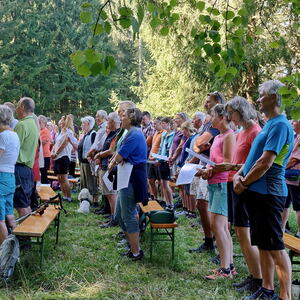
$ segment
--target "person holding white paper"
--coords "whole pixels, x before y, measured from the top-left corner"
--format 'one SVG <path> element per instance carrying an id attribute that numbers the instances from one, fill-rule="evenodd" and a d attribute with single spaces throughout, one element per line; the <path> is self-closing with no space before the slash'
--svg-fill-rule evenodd
<path id="1" fill-rule="evenodd" d="M 126 255 L 133 261 L 142 259 L 144 255 L 139 243 L 139 225 L 137 217 L 137 203 L 141 202 L 146 206 L 148 202 L 147 185 L 147 171 L 146 167 L 147 155 L 147 146 L 145 138 L 140 128 L 139 128 L 142 118 L 142 114 L 140 110 L 136 108 L 128 109 L 122 117 L 122 127 L 127 130 L 127 134 L 124 137 L 116 154 L 109 163 L 108 170 L 110 171 L 118 164 L 126 162 L 133 165 L 128 187 L 121 189 L 118 193 L 118 199 L 115 213 L 115 217 L 118 221 L 128 240 L 130 245 L 130 249 Z"/>
<path id="2" fill-rule="evenodd" d="M 236 273 L 233 264 L 232 239 L 228 227 L 228 214 L 227 191 L 228 172 L 223 172 L 213 173 L 211 168 L 209 168 L 204 171 L 202 176 L 204 179 L 208 179 L 209 203 L 209 210 L 211 213 L 211 223 L 220 255 L 220 268 L 211 272 L 213 273 L 204 277 L 209 280 L 216 280 L 222 278 L 232 278 L 232 274 Z M 232 129 L 230 129 L 224 105 L 222 104 L 218 104 L 212 108 L 212 126 L 220 131 L 220 134 L 215 138 L 210 150 L 210 160 L 216 163 L 223 163 L 232 162 L 235 144 L 235 136 Z"/>
<path id="3" fill-rule="evenodd" d="M 158 172 L 161 184 L 163 196 L 168 208 L 173 208 L 173 199 L 172 190 L 170 187 L 169 182 L 171 178 L 170 166 L 168 162 L 169 161 L 159 160 L 158 164 Z M 158 154 L 168 157 L 169 155 L 170 148 L 175 134 L 175 131 L 171 131 L 171 124 L 172 120 L 168 117 L 164 117 L 161 121 L 162 128 L 165 130 L 162 135 L 161 141 Z"/>
<path id="4" fill-rule="evenodd" d="M 110 207 L 110 212 L 111 214 L 109 222 L 106 224 L 100 226 L 103 228 L 112 227 L 118 224 L 114 219 L 115 206 L 116 202 L 116 194 L 117 194 L 116 190 L 109 190 L 102 178 L 107 171 L 109 158 L 110 159 L 113 154 L 116 141 L 116 137 L 119 131 L 120 125 L 120 118 L 116 112 L 113 112 L 108 115 L 107 127 L 108 133 L 103 145 L 102 151 L 101 151 L 94 156 L 96 163 L 99 163 L 100 167 L 100 171 L 99 178 L 102 194 L 107 197 Z"/>

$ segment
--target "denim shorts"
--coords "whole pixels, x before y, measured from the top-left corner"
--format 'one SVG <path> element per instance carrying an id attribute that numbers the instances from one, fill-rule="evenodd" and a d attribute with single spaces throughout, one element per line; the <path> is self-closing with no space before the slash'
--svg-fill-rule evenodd
<path id="1" fill-rule="evenodd" d="M 14 173 L 12 173 L 0 172 L 0 220 L 3 221 L 7 215 L 13 215 L 13 198 L 15 190 L 15 177 Z"/>
<path id="2" fill-rule="evenodd" d="M 115 218 L 118 222 L 124 232 L 126 232 L 130 234 L 139 232 L 139 224 L 136 217 L 138 213 L 137 208 L 137 204 L 135 200 L 134 192 L 133 187 L 131 183 L 130 182 L 128 187 L 120 190 L 118 194 L 115 213 Z"/>
<path id="3" fill-rule="evenodd" d="M 208 184 L 209 200 L 209 205 L 208 210 L 213 213 L 222 215 L 227 217 L 228 215 L 227 191 L 227 182 L 222 182 L 224 183 Z"/>

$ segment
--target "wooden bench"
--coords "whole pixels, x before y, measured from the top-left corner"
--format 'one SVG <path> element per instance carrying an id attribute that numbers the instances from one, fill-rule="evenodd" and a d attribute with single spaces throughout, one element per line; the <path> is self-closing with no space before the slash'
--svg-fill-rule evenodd
<path id="1" fill-rule="evenodd" d="M 36 186 L 36 191 L 37 189 L 38 196 L 42 202 L 49 200 L 51 198 L 56 196 L 57 195 L 54 191 L 50 186 L 45 186 L 39 185 L 41 186 Z M 60 201 L 55 201 L 58 202 Z"/>
<path id="2" fill-rule="evenodd" d="M 53 204 L 47 207 L 42 215 L 38 215 L 40 214 L 30 216 L 21 223 L 17 225 L 13 232 L 17 236 L 29 237 L 35 239 L 30 242 L 36 244 L 40 246 L 40 266 L 42 267 L 43 260 L 44 242 L 44 235 L 54 220 L 54 225 L 56 229 L 56 245 L 58 242 L 60 222 L 60 209 L 55 207 Z"/>
<path id="3" fill-rule="evenodd" d="M 164 224 L 152 223 L 150 221 L 150 260 L 152 260 L 153 246 L 154 242 L 162 242 L 166 241 L 172 243 L 172 260 L 174 259 L 175 245 L 175 229 L 178 225 L 176 222 L 168 224 Z M 158 202 L 154 200 L 148 202 L 148 205 L 144 206 L 142 203 L 138 203 L 143 213 L 146 214 L 152 211 L 159 210 L 164 210 Z M 166 237 L 168 238 L 163 238 Z"/>
<path id="4" fill-rule="evenodd" d="M 49 176 L 50 176 L 54 175 L 54 171 L 52 170 L 48 170 L 48 172 L 47 172 Z M 75 171 L 75 176 L 78 177 L 80 176 L 80 171 Z"/>
<path id="5" fill-rule="evenodd" d="M 299 257 L 300 255 L 300 239 L 289 234 L 285 233 L 283 233 L 283 239 L 285 246 L 285 247 L 289 249 L 289 255 L 291 262 L 292 265 L 299 265 L 300 263 L 300 261 L 299 260 L 295 260 L 295 257 Z M 300 272 L 300 270 L 294 270 L 294 269 L 291 271 L 296 272 Z"/>
<path id="6" fill-rule="evenodd" d="M 77 192 L 79 190 L 78 187 L 79 181 L 80 183 L 79 179 L 75 178 L 68 178 L 69 183 L 73 186 L 72 188 L 74 189 L 74 187 Z M 48 175 L 47 177 L 50 182 L 54 181 L 58 181 L 58 177 L 54 175 Z"/>

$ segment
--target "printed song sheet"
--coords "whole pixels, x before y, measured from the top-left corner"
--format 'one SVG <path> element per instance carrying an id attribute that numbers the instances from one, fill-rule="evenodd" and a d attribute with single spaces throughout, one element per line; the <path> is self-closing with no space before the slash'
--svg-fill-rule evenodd
<path id="1" fill-rule="evenodd" d="M 215 163 L 207 158 L 203 155 L 199 154 L 195 152 L 190 149 L 187 148 L 186 151 L 191 155 L 199 159 L 200 159 L 200 161 L 209 165 L 214 166 L 215 164 Z"/>
<path id="2" fill-rule="evenodd" d="M 128 163 L 124 163 L 118 164 L 117 169 L 117 189 L 118 191 L 124 188 L 127 188 L 129 183 L 129 181 L 131 174 L 133 166 L 133 165 L 127 162 Z"/>
<path id="3" fill-rule="evenodd" d="M 103 176 L 103 181 L 109 191 L 113 190 L 113 182 L 111 182 L 108 178 L 109 172 L 107 171 Z"/>
<path id="4" fill-rule="evenodd" d="M 151 156 L 160 160 L 162 160 L 167 161 L 168 159 L 168 157 L 164 155 L 160 155 L 155 153 L 151 153 Z"/>
<path id="5" fill-rule="evenodd" d="M 181 169 L 178 176 L 176 183 L 176 185 L 189 184 L 192 182 L 195 175 L 200 168 L 201 170 L 201 166 L 197 164 L 192 164 L 186 163 Z"/>

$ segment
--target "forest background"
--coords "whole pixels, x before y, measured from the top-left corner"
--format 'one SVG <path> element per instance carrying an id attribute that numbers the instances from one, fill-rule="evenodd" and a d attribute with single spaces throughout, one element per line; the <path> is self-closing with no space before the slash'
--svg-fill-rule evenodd
<path id="1" fill-rule="evenodd" d="M 300 5 L 298 0 L 225 0 L 197 1 L 193 0 L 147 1 L 124 0 L 120 1 L 108 0 L 104 1 L 64 0 L 1 0 L 0 8 L 0 102 L 11 101 L 15 103 L 22 96 L 30 96 L 36 101 L 37 107 L 36 112 L 56 119 L 62 114 L 72 113 L 78 117 L 88 114 L 94 115 L 97 109 L 113 110 L 119 100 L 133 100 L 141 109 L 150 111 L 153 115 L 173 115 L 180 110 L 190 113 L 203 109 L 203 102 L 208 91 L 221 91 L 228 99 L 238 94 L 254 102 L 258 96 L 258 85 L 268 79 L 280 79 L 288 85 L 281 90 L 284 102 L 284 108 L 289 117 L 300 118 L 300 102 L 299 98 L 300 78 L 299 72 L 300 60 L 300 38 L 299 21 Z"/>

